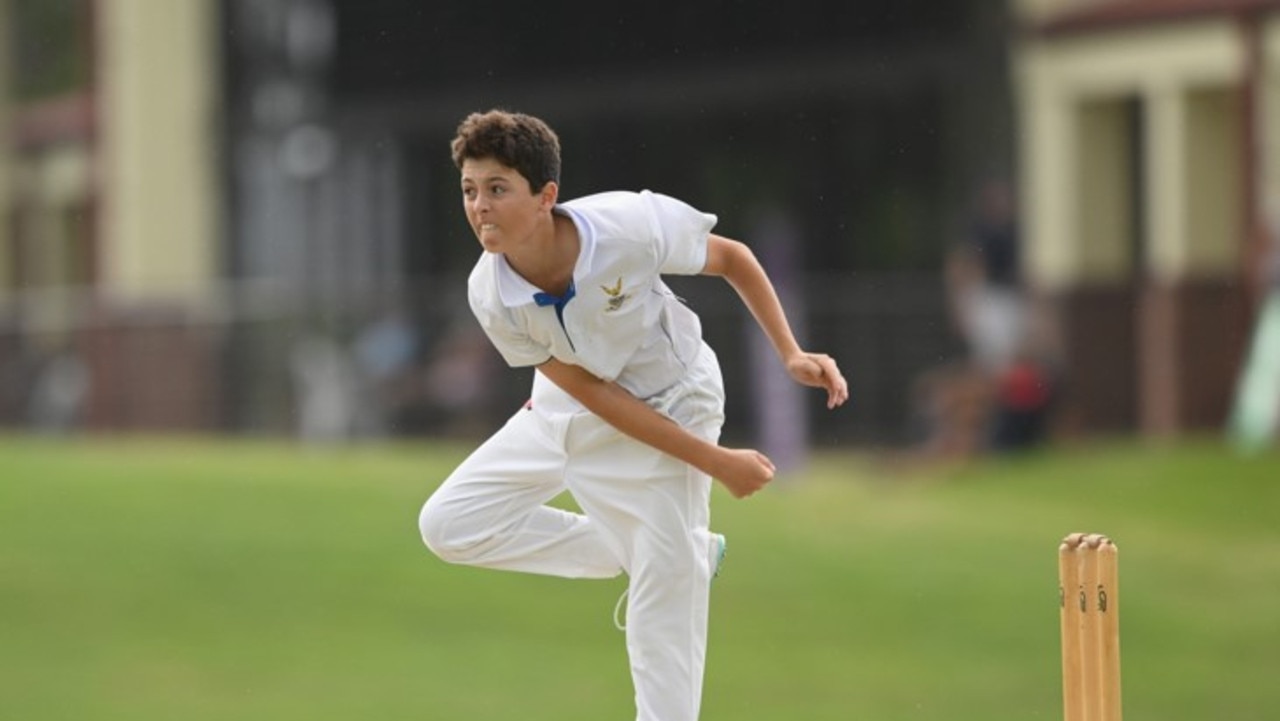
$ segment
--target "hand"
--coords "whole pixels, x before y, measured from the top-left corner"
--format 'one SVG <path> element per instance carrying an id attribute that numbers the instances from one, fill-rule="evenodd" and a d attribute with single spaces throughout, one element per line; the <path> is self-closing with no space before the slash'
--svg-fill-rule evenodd
<path id="1" fill-rule="evenodd" d="M 785 364 L 788 374 L 797 382 L 803 385 L 825 389 L 828 393 L 827 408 L 833 409 L 844 404 L 848 398 L 848 385 L 833 358 L 825 354 L 801 352 L 786 360 Z"/>
<path id="2" fill-rule="evenodd" d="M 776 469 L 771 460 L 761 452 L 751 449 L 733 449 L 721 448 L 718 457 L 708 472 L 723 484 L 735 498 L 745 498 L 759 490 L 772 480 Z"/>

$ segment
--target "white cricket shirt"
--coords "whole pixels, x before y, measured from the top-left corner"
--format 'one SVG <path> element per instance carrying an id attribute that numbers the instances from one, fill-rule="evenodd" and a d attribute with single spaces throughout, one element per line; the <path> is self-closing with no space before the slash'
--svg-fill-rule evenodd
<path id="1" fill-rule="evenodd" d="M 546 304 L 553 300 L 515 272 L 501 254 L 484 253 L 469 276 L 469 301 L 474 315 L 506 362 L 513 367 L 534 366 L 553 358 L 582 367 L 603 380 L 614 381 L 639 398 L 647 399 L 674 386 L 685 376 L 702 348 L 700 319 L 663 282 L 661 274 L 697 275 L 705 267 L 708 234 L 718 219 L 671 197 L 649 191 L 633 192 L 616 191 L 587 196 L 557 205 L 554 211 L 572 219 L 580 237 L 579 255 L 573 271 L 573 295 L 565 302 L 538 305 L 534 297 L 541 294 Z M 546 399 L 567 410 L 582 407 L 539 374 L 535 374 L 534 392 L 535 408 L 543 395 L 560 396 Z"/>

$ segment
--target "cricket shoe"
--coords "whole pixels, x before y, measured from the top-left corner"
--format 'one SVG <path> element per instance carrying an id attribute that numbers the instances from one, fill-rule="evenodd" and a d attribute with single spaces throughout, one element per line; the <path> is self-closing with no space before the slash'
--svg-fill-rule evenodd
<path id="1" fill-rule="evenodd" d="M 723 534 L 712 534 L 710 547 L 711 557 L 712 579 L 718 577 L 727 554 L 727 540 Z M 625 612 L 629 589 L 624 589 L 615 606 L 613 617 L 615 627 L 620 631 L 626 631 L 625 618 Z"/>
<path id="2" fill-rule="evenodd" d="M 722 534 L 712 534 L 712 541 L 715 555 L 712 567 L 712 578 L 718 577 L 727 554 L 727 542 L 726 537 Z"/>

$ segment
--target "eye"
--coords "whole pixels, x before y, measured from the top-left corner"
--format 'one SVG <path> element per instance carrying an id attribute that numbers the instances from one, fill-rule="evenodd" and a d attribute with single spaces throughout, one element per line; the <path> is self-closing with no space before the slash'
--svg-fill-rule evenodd
<path id="1" fill-rule="evenodd" d="M 496 185 L 491 188 L 491 193 L 496 196 L 504 195 L 507 189 L 504 186 Z"/>
<path id="2" fill-rule="evenodd" d="M 469 199 L 473 198 L 476 194 L 476 189 L 471 187 L 467 187 L 462 189 L 462 191 L 464 198 Z"/>

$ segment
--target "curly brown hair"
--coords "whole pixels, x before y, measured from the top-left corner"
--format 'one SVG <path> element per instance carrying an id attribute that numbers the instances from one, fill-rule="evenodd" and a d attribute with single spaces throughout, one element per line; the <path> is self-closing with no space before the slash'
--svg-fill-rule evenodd
<path id="1" fill-rule="evenodd" d="M 481 113 L 471 113 L 459 124 L 455 138 L 451 142 L 452 159 L 459 171 L 466 160 L 491 158 L 520 173 L 528 182 L 532 192 L 537 192 L 549 182 L 559 182 L 561 165 L 559 140 L 557 135 L 544 121 L 529 115 L 496 109 Z"/>

